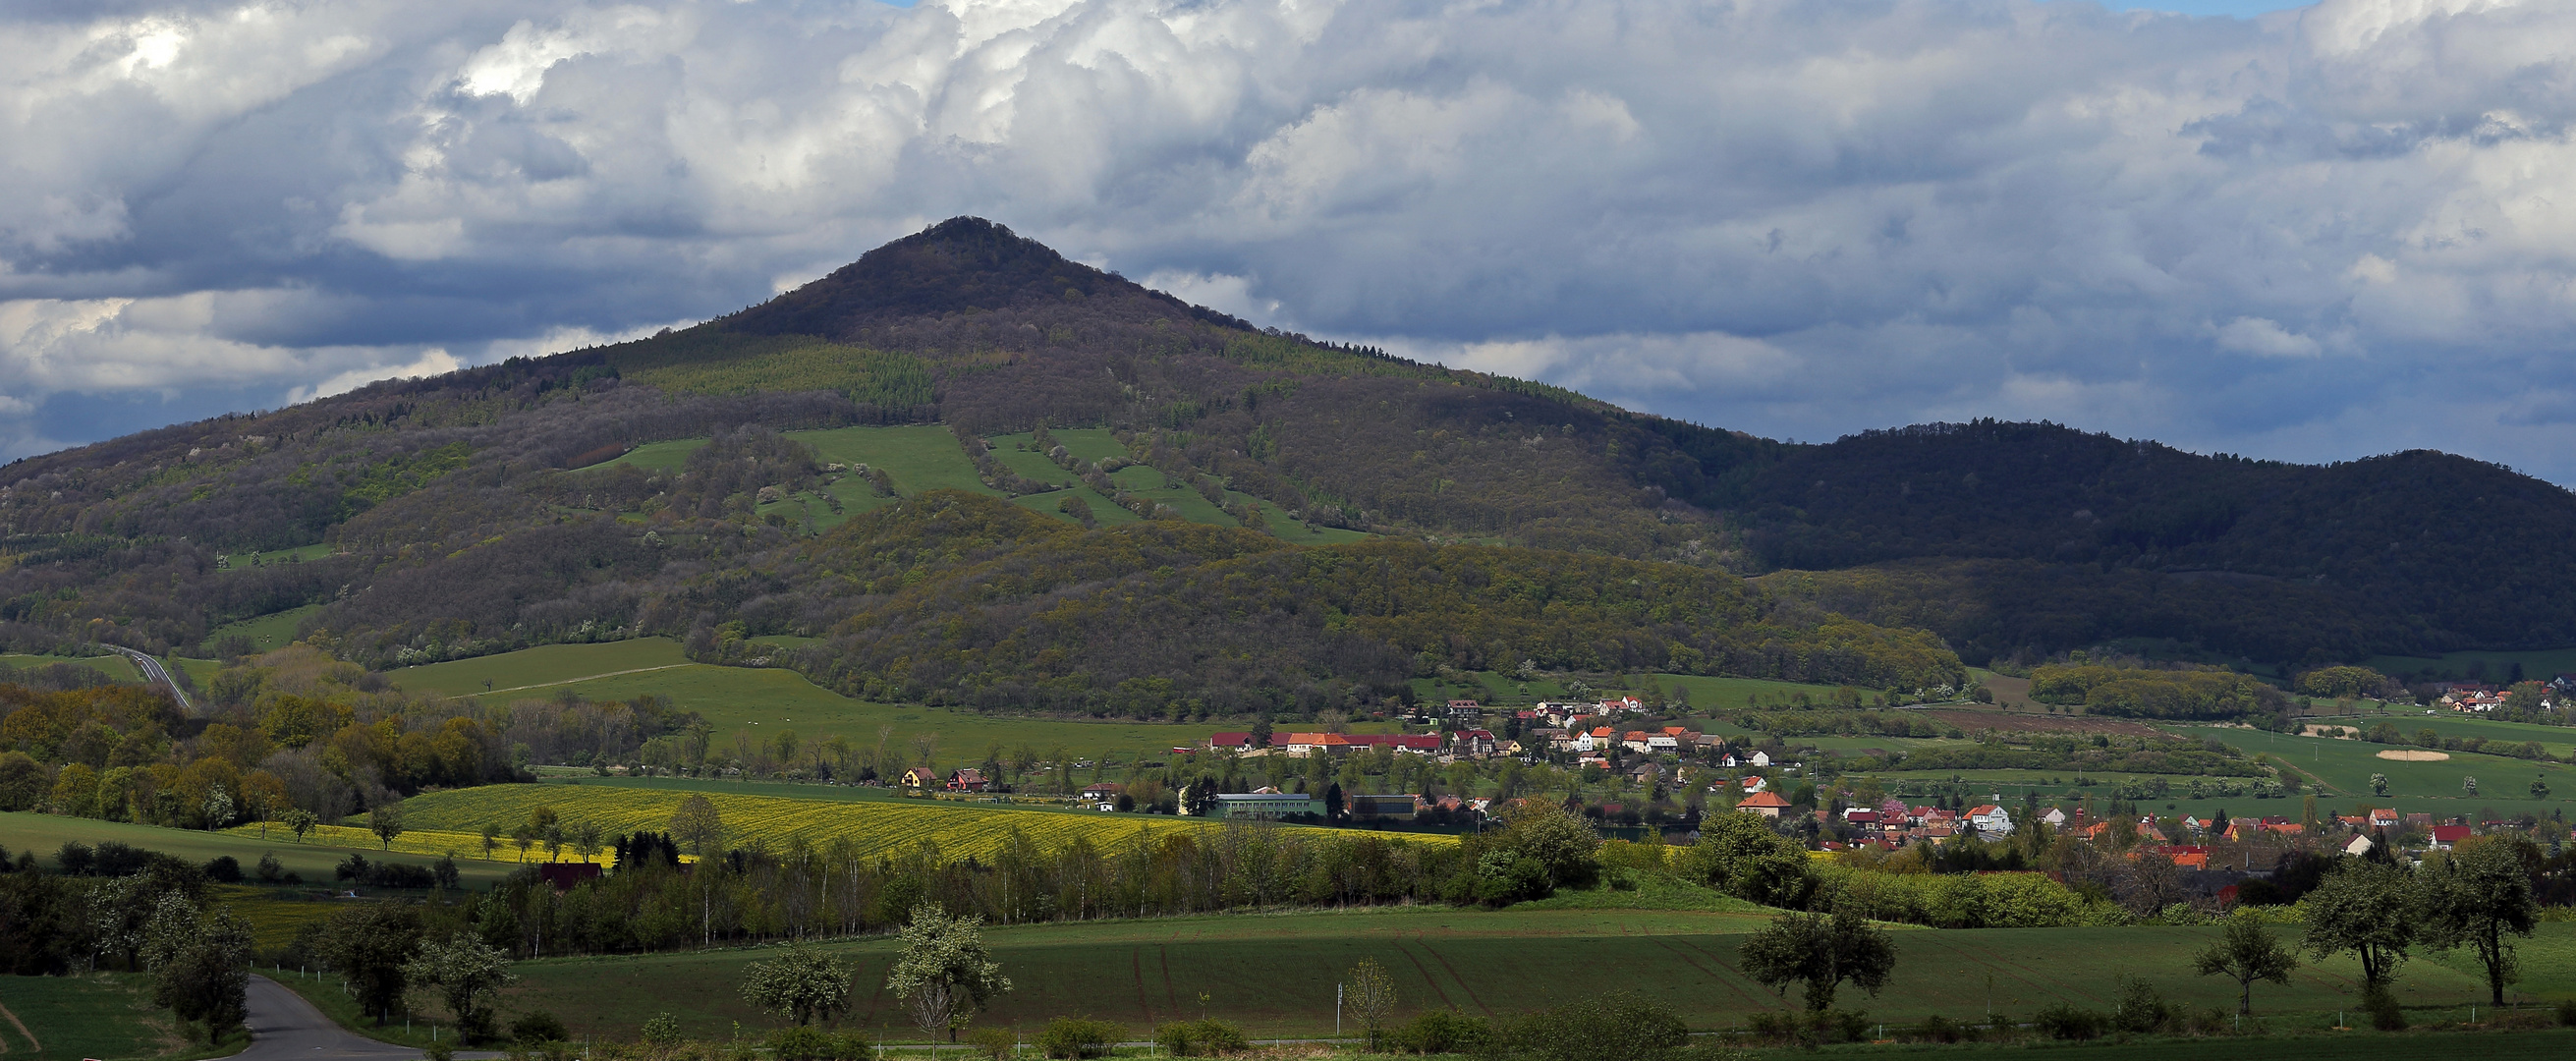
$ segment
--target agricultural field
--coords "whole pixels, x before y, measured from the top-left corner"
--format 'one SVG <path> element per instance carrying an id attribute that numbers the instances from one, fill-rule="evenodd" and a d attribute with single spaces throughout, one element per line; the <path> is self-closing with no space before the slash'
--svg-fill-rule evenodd
<path id="1" fill-rule="evenodd" d="M 1088 1014 L 1142 1032 L 1157 1023 L 1207 1014 L 1237 1021 L 1258 1037 L 1330 1034 L 1334 985 L 1357 960 L 1374 957 L 1397 978 L 1400 1020 L 1427 1009 L 1456 1007 L 1472 1015 L 1506 1016 L 1610 989 L 1632 989 L 1674 1009 L 1697 1029 L 1736 1028 L 1749 1013 L 1795 1005 L 1741 974 L 1736 948 L 1767 916 L 1690 911 L 1377 908 L 1359 910 L 988 927 L 985 940 L 1016 986 L 979 1023 L 1032 1030 L 1054 1015 Z M 1876 1000 L 1852 990 L 1843 1003 L 1895 1023 L 1939 1014 L 1972 1020 L 1992 1008 L 2021 1016 L 2060 1000 L 2096 1010 L 2112 1008 L 2117 975 L 2134 974 L 2193 1011 L 2233 1005 L 2235 984 L 2192 974 L 2189 957 L 2217 934 L 2214 928 L 2133 927 L 2002 930 L 1900 930 L 1895 979 Z M 732 993 L 703 987 L 738 983 L 746 965 L 775 951 L 756 948 L 634 957 L 548 960 L 521 964 L 507 1005 L 545 1007 L 573 1018 L 574 1031 L 628 1036 L 656 1011 L 669 1010 L 692 1034 L 711 1037 L 767 1022 Z M 2289 986 L 2257 985 L 2255 1012 L 2275 1030 L 2320 1030 L 2357 996 L 2358 966 L 2347 957 L 2302 966 Z M 858 969 L 859 1003 L 845 1026 L 880 1031 L 894 1042 L 918 1038 L 893 998 L 878 990 L 896 945 L 888 939 L 829 944 Z M 2547 924 L 2525 946 L 2526 992 L 2544 1000 L 2576 993 L 2576 925 Z M 2420 1007 L 2463 1007 L 2480 999 L 2483 987 L 2458 961 L 2426 959 L 2407 964 L 2398 982 L 2405 1002 Z"/>
<path id="2" fill-rule="evenodd" d="M 692 666 L 677 642 L 665 636 L 604 643 L 547 645 L 506 653 L 398 669 L 386 673 L 398 686 L 409 692 L 430 692 L 455 697 L 527 693 L 530 698 L 542 698 L 556 687 L 595 679 Z"/>
<path id="3" fill-rule="evenodd" d="M 1085 814 L 928 800 L 825 800 L 707 791 L 723 820 L 728 846 L 758 842 L 778 850 L 797 840 L 819 848 L 846 837 L 866 856 L 909 854 L 925 842 L 935 844 L 945 858 L 987 857 L 1003 848 L 1014 830 L 1049 849 L 1083 836 L 1102 848 L 1122 847 L 1144 834 L 1214 830 L 1223 826 L 1203 819 L 1135 815 Z M 487 786 L 424 794 L 404 802 L 406 822 L 423 829 L 476 835 L 487 822 L 508 828 L 527 819 L 538 806 L 551 806 L 565 824 L 593 822 L 609 834 L 667 830 L 675 809 L 687 793 L 680 789 L 583 783 Z M 1455 842 L 1446 836 L 1419 836 L 1423 842 Z"/>
<path id="4" fill-rule="evenodd" d="M 2481 738 L 2489 741 L 2538 742 L 2551 754 L 2563 758 L 2576 751 L 2576 727 L 2501 721 L 2465 715 L 2445 709 L 2427 715 L 2425 708 L 2406 706 L 2391 710 L 2363 710 L 2347 716 L 2324 716 L 2305 720 L 2314 724 L 2329 726 L 2341 725 L 2366 731 L 2385 721 L 2411 740 L 2419 730 L 2430 729 L 2442 737 Z"/>
<path id="5" fill-rule="evenodd" d="M 54 866 L 53 856 L 64 844 L 77 841 L 86 844 L 114 841 L 200 863 L 231 854 L 248 873 L 263 854 L 275 854 L 287 872 L 299 874 L 306 883 L 329 885 L 334 867 L 354 851 L 374 860 L 429 866 L 437 856 L 400 851 L 386 854 L 373 836 L 356 829 L 340 835 L 344 842 L 310 834 L 302 844 L 284 827 L 271 824 L 264 840 L 255 824 L 217 833 L 23 812 L 0 812 L 0 844 L 12 854 L 32 850 L 47 867 Z M 458 848 L 460 870 L 464 885 L 475 888 L 499 879 L 514 868 L 507 863 L 466 859 L 469 849 Z M 469 853 L 481 853 L 477 835 Z"/>
<path id="6" fill-rule="evenodd" d="M 2506 814 L 2530 811 L 2546 817 L 2554 810 L 2566 809 L 2576 793 L 2576 773 L 2566 764 L 2537 762 L 2473 753 L 2446 753 L 2446 760 L 2425 762 L 2382 759 L 2378 752 L 2410 750 L 2355 740 L 2292 736 L 2232 727 L 2168 726 L 2171 731 L 2190 737 L 2218 739 L 2250 753 L 2268 753 L 2323 782 L 2347 801 L 2371 799 L 2369 779 L 2374 773 L 2387 775 L 2391 786 L 2387 801 L 2407 811 L 2428 811 L 2441 818 L 2478 814 L 2480 807 L 2493 807 Z M 2546 801 L 2529 798 L 2528 785 L 2537 777 L 2546 780 L 2553 794 Z M 2475 797 L 2464 792 L 2463 777 L 2476 776 L 2481 784 Z"/>
<path id="7" fill-rule="evenodd" d="M 141 677 L 133 663 L 123 656 L 111 655 L 90 657 L 17 654 L 0 654 L 0 665 L 23 668 L 35 668 L 58 664 L 87 667 L 119 682 L 140 682 Z"/>
<path id="8" fill-rule="evenodd" d="M 308 605 L 288 610 L 226 624 L 209 630 L 206 640 L 210 644 L 237 635 L 247 638 L 256 651 L 273 651 L 293 642 L 299 622 L 319 609 L 320 605 Z"/>
<path id="9" fill-rule="evenodd" d="M 185 1059 L 236 1053 L 246 1044 L 241 1034 L 212 1048 L 181 1037 L 169 1012 L 151 1005 L 152 979 L 147 973 L 95 972 L 75 976 L 9 977 L 0 982 L 0 1057 L 41 1061 L 72 1061 L 84 1058 L 129 1059 Z"/>
<path id="10" fill-rule="evenodd" d="M 785 669 L 728 667 L 689 663 L 669 638 L 648 638 L 607 644 L 542 646 L 503 654 L 395 670 L 387 675 L 406 691 L 540 700 L 567 690 L 595 700 L 629 699 L 649 693 L 669 697 L 680 709 L 698 712 L 714 727 L 717 748 L 728 748 L 737 732 L 758 739 L 778 729 L 790 729 L 809 742 L 836 735 L 873 747 L 883 727 L 891 727 L 888 747 L 910 748 L 915 735 L 935 734 L 942 764 L 980 758 L 997 742 L 1007 751 L 1025 745 L 1045 756 L 1060 746 L 1075 757 L 1132 761 L 1141 755 L 1159 758 L 1173 746 L 1194 744 L 1222 726 L 1119 722 L 1083 722 L 986 716 L 937 708 L 872 703 L 843 697 Z"/>

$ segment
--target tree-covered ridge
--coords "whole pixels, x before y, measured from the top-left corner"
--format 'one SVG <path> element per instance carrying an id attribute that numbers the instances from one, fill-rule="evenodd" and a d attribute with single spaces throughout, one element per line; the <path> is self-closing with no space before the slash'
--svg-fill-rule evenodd
<path id="1" fill-rule="evenodd" d="M 823 614 L 846 607 L 825 645 L 780 656 L 824 683 L 861 696 L 992 707 L 1026 706 L 1104 714 L 1299 712 L 1372 706 L 1400 692 L 1414 672 L 1442 665 L 1473 669 L 1657 670 L 1839 682 L 1901 692 L 1966 683 L 1958 659 L 1933 636 L 1781 608 L 1737 577 L 1684 566 L 1514 548 L 1391 542 L 1292 548 L 1261 532 L 1156 521 L 1088 532 L 991 498 L 936 491 L 857 519 L 803 551 L 796 567 L 763 582 L 775 616 Z M 701 628 L 690 647 L 719 659 L 778 654 Z M 732 590 L 692 586 L 709 601 Z"/>
<path id="2" fill-rule="evenodd" d="M 2282 630 L 2228 630 L 2229 617 L 2202 611 L 2182 625 L 2275 661 L 2349 661 L 2405 643 L 2438 648 L 2576 644 L 2576 555 L 2563 528 L 2576 522 L 2576 494 L 2499 466 L 2426 450 L 2321 466 L 2209 456 L 2050 425 L 1979 421 L 1864 433 L 1824 446 L 1795 448 L 1714 503 L 1739 513 L 1750 552 L 1768 567 L 1840 570 L 1916 558 L 1980 558 L 2150 573 L 2161 594 L 2194 595 L 2199 581 L 2254 587 L 2239 598 L 2293 595 L 2301 605 L 2258 607 L 2317 629 L 2307 645 Z M 2043 607 L 2080 595 L 2042 594 Z"/>

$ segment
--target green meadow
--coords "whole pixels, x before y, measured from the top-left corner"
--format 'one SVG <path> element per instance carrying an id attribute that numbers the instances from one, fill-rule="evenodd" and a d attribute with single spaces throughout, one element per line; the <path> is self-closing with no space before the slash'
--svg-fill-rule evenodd
<path id="1" fill-rule="evenodd" d="M 629 699 L 647 694 L 669 697 L 680 709 L 698 712 L 714 727 L 717 748 L 727 747 L 737 732 L 756 740 L 790 729 L 809 742 L 837 734 L 857 744 L 874 745 L 882 728 L 891 727 L 887 746 L 909 750 L 916 734 L 936 734 L 940 763 L 980 760 L 995 742 L 1007 752 L 1025 744 L 1044 756 L 1060 746 L 1080 758 L 1161 758 L 1171 747 L 1192 745 L 1223 726 L 988 717 L 968 712 L 854 700 L 820 687 L 796 672 L 772 668 L 739 668 L 690 663 L 667 637 L 602 644 L 542 646 L 510 653 L 395 670 L 388 677 L 408 691 L 506 699 L 542 699 L 568 691 L 596 700 Z"/>
<path id="2" fill-rule="evenodd" d="M 206 641 L 210 644 L 235 635 L 247 638 L 256 651 L 271 651 L 293 642 L 298 624 L 307 616 L 319 610 L 320 605 L 309 605 L 227 624 L 209 630 Z"/>
<path id="3" fill-rule="evenodd" d="M 58 664 L 87 667 L 119 682 L 139 682 L 141 678 L 134 664 L 125 657 L 117 655 L 83 657 L 52 655 L 0 654 L 0 665 L 23 668 L 35 668 Z"/>
<path id="4" fill-rule="evenodd" d="M 810 493 L 760 505 L 762 516 L 777 515 L 820 532 L 839 525 L 854 516 L 930 489 L 955 489 L 991 496 L 1002 496 L 983 484 L 953 435 L 941 425 L 886 426 L 787 432 L 787 436 L 812 446 L 823 462 L 884 468 L 892 480 L 897 497 L 879 497 L 868 481 L 852 474 Z M 1100 526 L 1133 523 L 1138 518 L 1035 451 L 1022 448 L 1032 437 L 1024 432 L 986 440 L 1000 464 L 1030 479 L 1060 486 L 1058 490 L 1011 498 L 1013 504 L 1071 521 L 1059 508 L 1068 497 L 1081 497 Z M 1118 487 L 1173 508 L 1187 521 L 1222 526 L 1241 525 L 1186 484 L 1166 486 L 1161 472 L 1137 465 L 1111 474 Z M 1287 540 L 1307 544 L 1332 544 L 1372 537 L 1362 532 L 1297 526 L 1272 503 L 1228 490 L 1227 501 L 1260 508 L 1271 528 Z M 648 444 L 597 467 L 626 464 L 658 472 L 676 472 L 706 439 L 684 439 Z M 1072 453 L 1089 462 L 1127 454 L 1108 429 L 1069 429 L 1051 432 Z"/>
<path id="5" fill-rule="evenodd" d="M 1081 1014 L 1117 1022 L 1139 1036 L 1158 1023 L 1208 1014 L 1236 1021 L 1257 1037 L 1330 1035 L 1334 987 L 1361 958 L 1374 958 L 1395 976 L 1400 997 L 1397 1020 L 1435 1007 L 1500 1018 L 1612 990 L 1633 990 L 1675 1010 L 1697 1029 L 1727 1030 L 1753 1013 L 1796 1004 L 1744 977 L 1736 949 L 1767 915 L 1694 910 L 1378 908 L 1359 910 L 990 927 L 985 940 L 1015 985 L 977 1023 L 1032 1031 L 1054 1016 Z M 2060 1000 L 2100 1011 L 2112 1008 L 2119 975 L 2136 975 L 2190 1010 L 2234 1006 L 2234 983 L 2192 974 L 2191 955 L 2218 935 L 2215 928 L 2128 927 L 2003 930 L 1899 930 L 1896 976 L 1875 1000 L 1850 990 L 1842 1003 L 1894 1023 L 1936 1015 L 1978 1020 L 1991 1009 L 2022 1017 Z M 739 983 L 747 964 L 775 952 L 773 947 L 521 963 L 507 1003 L 564 1013 L 576 1032 L 627 1036 L 657 1012 L 670 1011 L 691 1034 L 712 1038 L 767 1022 L 732 992 L 703 987 Z M 2287 986 L 2257 985 L 2255 1011 L 2276 1030 L 2320 1030 L 2357 997 L 2358 965 L 2347 957 L 2304 964 Z M 825 945 L 856 968 L 860 998 L 843 1026 L 881 1033 L 892 1042 L 919 1038 L 895 1000 L 879 989 L 896 943 L 876 938 Z M 2422 957 L 2403 968 L 2400 997 L 2426 1014 L 2477 1002 L 2483 989 L 2464 961 Z M 2547 1000 L 2576 993 L 2576 925 L 2549 924 L 2523 946 L 2527 996 Z"/>
<path id="6" fill-rule="evenodd" d="M 2391 784 L 2387 802 L 2407 811 L 2427 811 L 2439 817 L 2470 815 L 2490 805 L 2506 815 L 2529 811 L 2545 816 L 2567 806 L 2576 793 L 2576 772 L 2563 763 L 2544 763 L 2476 753 L 2450 752 L 2447 760 L 2423 762 L 2378 758 L 2378 752 L 2417 750 L 2344 739 L 2293 736 L 2233 727 L 2167 726 L 2169 730 L 2186 736 L 2217 739 L 2251 753 L 2269 754 L 2322 781 L 2347 802 L 2373 798 L 2368 779 L 2383 773 Z M 2552 793 L 2547 800 L 2532 799 L 2527 788 L 2535 778 L 2545 779 Z M 2472 796 L 2464 790 L 2463 777 L 2477 777 L 2479 790 Z"/>
<path id="7" fill-rule="evenodd" d="M 198 1058 L 236 1053 L 248 1043 L 240 1033 L 213 1047 L 181 1036 L 169 1011 L 151 1005 L 153 978 L 148 974 L 102 971 L 70 976 L 0 977 L 0 1057 L 49 1061 Z"/>
<path id="8" fill-rule="evenodd" d="M 428 856 L 382 851 L 375 846 L 334 846 L 317 841 L 301 843 L 283 826 L 271 825 L 266 840 L 254 835 L 209 832 L 25 812 L 0 812 L 0 846 L 7 847 L 13 859 L 19 851 L 34 852 L 47 867 L 55 866 L 54 854 L 68 842 L 93 845 L 110 840 L 161 852 L 200 864 L 223 855 L 232 855 L 247 874 L 264 854 L 275 854 L 286 871 L 299 874 L 308 885 L 330 886 L 333 868 L 355 851 L 373 860 L 427 866 L 438 861 Z M 465 886 L 476 887 L 499 880 L 512 866 L 468 857 L 469 852 L 459 852 L 458 866 Z"/>

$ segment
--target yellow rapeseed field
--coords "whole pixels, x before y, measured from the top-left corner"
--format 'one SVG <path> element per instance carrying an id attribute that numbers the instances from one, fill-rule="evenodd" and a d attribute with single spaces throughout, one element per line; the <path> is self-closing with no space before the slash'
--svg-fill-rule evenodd
<path id="1" fill-rule="evenodd" d="M 918 804 L 869 801 L 812 800 L 705 791 L 720 813 L 728 847 L 759 841 L 776 851 L 798 838 L 817 848 L 847 837 L 864 856 L 910 854 L 928 839 L 944 858 L 989 857 L 1003 848 L 1013 828 L 1042 848 L 1055 848 L 1082 835 L 1102 849 L 1122 848 L 1148 829 L 1157 834 L 1220 827 L 1205 819 L 1099 815 L 1025 810 L 924 801 Z M 609 836 L 640 831 L 666 832 L 685 791 L 590 785 L 503 784 L 422 794 L 403 803 L 406 822 L 419 828 L 475 837 L 487 822 L 507 830 L 526 821 L 538 806 L 551 806 L 566 828 L 585 821 L 595 823 Z M 1426 842 L 1455 842 L 1451 836 L 1420 836 Z"/>

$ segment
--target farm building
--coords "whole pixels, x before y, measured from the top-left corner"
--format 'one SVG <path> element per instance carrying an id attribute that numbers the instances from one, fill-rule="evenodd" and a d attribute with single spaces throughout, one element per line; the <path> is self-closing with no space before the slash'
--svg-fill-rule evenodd
<path id="1" fill-rule="evenodd" d="M 1254 794 L 1217 794 L 1210 808 L 1210 816 L 1229 818 L 1278 818 L 1299 815 L 1323 816 L 1325 806 L 1319 797 L 1301 794 L 1271 792 Z"/>

